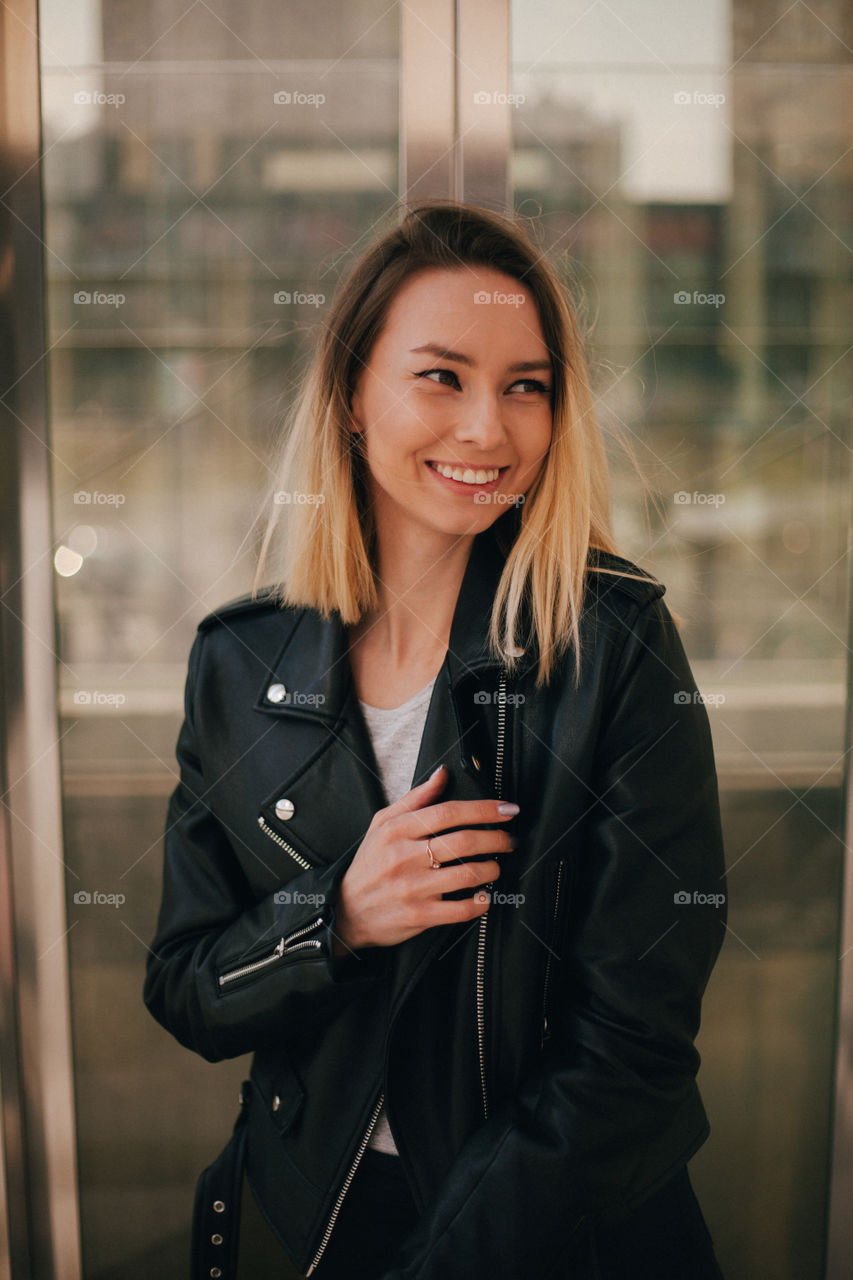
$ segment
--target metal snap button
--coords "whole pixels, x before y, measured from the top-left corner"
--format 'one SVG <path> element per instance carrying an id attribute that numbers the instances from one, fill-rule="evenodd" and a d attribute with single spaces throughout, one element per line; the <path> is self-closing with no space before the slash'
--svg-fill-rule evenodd
<path id="1" fill-rule="evenodd" d="M 272 1110 L 276 1113 L 280 1108 L 281 1104 L 281 1100 L 279 1095 L 275 1095 L 272 1100 Z"/>
<path id="2" fill-rule="evenodd" d="M 284 821 L 291 819 L 295 811 L 295 807 L 290 799 L 283 797 L 275 803 L 275 812 L 277 817 Z"/>
<path id="3" fill-rule="evenodd" d="M 274 704 L 280 703 L 285 699 L 287 691 L 285 686 L 280 683 L 274 683 L 268 687 L 266 694 L 266 700 Z"/>
<path id="4" fill-rule="evenodd" d="M 216 1233 L 211 1236 L 211 1243 L 215 1245 L 221 1245 L 223 1241 L 223 1237 L 220 1233 Z"/>
<path id="5" fill-rule="evenodd" d="M 213 1280 L 218 1280 L 222 1276 L 222 1272 L 220 1268 L 216 1266 L 211 1268 L 209 1273 Z"/>
<path id="6" fill-rule="evenodd" d="M 224 1202 L 220 1200 L 216 1200 L 213 1204 L 213 1208 L 215 1212 L 220 1213 L 224 1212 L 226 1207 Z"/>
<path id="7" fill-rule="evenodd" d="M 471 758 L 471 762 L 476 771 L 480 771 L 481 765 L 478 757 L 472 754 Z"/>

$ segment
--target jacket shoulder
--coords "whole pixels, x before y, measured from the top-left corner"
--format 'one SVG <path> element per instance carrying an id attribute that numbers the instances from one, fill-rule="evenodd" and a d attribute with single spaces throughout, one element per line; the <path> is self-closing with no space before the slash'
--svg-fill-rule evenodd
<path id="1" fill-rule="evenodd" d="M 664 595 L 666 588 L 659 580 L 627 558 L 596 548 L 590 548 L 587 559 L 586 588 L 597 598 L 611 597 L 614 592 L 628 597 L 641 606 Z"/>
<path id="2" fill-rule="evenodd" d="M 199 632 L 207 631 L 219 624 L 233 620 L 243 615 L 256 615 L 275 612 L 289 607 L 283 605 L 274 587 L 263 587 L 256 594 L 248 593 L 225 603 L 209 613 L 200 621 L 197 628 Z"/>

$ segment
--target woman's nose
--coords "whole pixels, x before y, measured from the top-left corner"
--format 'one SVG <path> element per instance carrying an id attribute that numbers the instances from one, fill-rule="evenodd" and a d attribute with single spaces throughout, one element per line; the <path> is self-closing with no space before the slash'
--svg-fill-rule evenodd
<path id="1" fill-rule="evenodd" d="M 480 396 L 473 400 L 462 415 L 456 429 L 456 437 L 461 441 L 475 441 L 483 450 L 495 447 L 505 441 L 507 434 L 504 426 L 499 399 L 493 394 Z"/>

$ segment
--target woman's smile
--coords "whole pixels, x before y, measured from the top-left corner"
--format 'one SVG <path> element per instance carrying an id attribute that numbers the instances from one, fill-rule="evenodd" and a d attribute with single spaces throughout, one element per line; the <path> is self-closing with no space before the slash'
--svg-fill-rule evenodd
<path id="1" fill-rule="evenodd" d="M 499 486 L 503 474 L 509 470 L 509 466 L 487 467 L 471 463 L 457 464 L 428 460 L 426 466 L 439 482 L 443 483 L 451 492 L 492 491 Z"/>

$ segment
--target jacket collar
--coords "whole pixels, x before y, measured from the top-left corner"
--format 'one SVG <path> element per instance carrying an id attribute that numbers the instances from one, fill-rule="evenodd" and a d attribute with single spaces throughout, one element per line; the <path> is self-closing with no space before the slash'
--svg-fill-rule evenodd
<path id="1" fill-rule="evenodd" d="M 289 627 L 285 642 L 265 677 L 253 707 L 266 714 L 296 716 L 333 724 L 340 719 L 352 688 L 347 629 L 336 610 L 326 618 L 317 610 L 305 609 L 298 614 L 295 624 Z M 475 537 L 462 581 L 452 621 L 446 663 L 450 685 L 454 690 L 462 679 L 479 669 L 500 665 L 489 653 L 486 632 L 499 579 L 520 517 L 520 509 L 510 508 L 489 528 Z"/>

